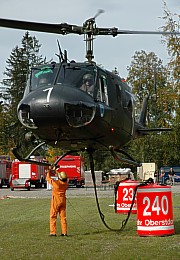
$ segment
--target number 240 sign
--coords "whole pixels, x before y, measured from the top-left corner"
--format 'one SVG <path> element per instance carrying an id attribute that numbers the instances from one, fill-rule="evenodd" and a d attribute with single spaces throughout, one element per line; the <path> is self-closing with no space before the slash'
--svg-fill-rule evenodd
<path id="1" fill-rule="evenodd" d="M 143 216 L 151 216 L 153 213 L 157 215 L 157 216 L 161 214 L 167 215 L 168 213 L 169 208 L 168 204 L 168 200 L 167 196 L 163 195 L 165 196 L 159 197 L 161 196 L 156 196 L 153 200 L 147 196 L 144 197 L 142 202 L 145 207 L 143 211 Z"/>

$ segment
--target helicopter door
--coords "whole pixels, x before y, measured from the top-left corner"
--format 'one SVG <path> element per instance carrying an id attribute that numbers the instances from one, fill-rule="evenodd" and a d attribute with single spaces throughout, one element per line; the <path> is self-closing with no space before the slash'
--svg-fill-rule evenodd
<path id="1" fill-rule="evenodd" d="M 99 94 L 100 98 L 100 101 L 106 104 L 107 105 L 109 105 L 108 97 L 107 88 L 107 78 L 103 75 L 101 75 L 99 79 L 99 83 L 100 89 L 99 87 L 100 94 L 99 92 L 100 96 Z"/>

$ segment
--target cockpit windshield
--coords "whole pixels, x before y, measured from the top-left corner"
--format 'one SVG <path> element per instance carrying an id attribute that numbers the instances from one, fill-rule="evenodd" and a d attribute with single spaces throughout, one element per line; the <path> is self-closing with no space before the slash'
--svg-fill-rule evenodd
<path id="1" fill-rule="evenodd" d="M 85 91 L 91 95 L 93 95 L 95 83 L 96 81 L 97 70 L 96 66 L 90 64 L 82 63 L 77 63 L 73 62 L 73 63 L 62 64 L 58 63 L 43 65 L 36 68 L 32 68 L 30 77 L 28 81 L 25 93 L 25 95 L 34 90 L 43 86 L 54 85 L 60 85 L 72 87 L 81 89 L 81 90 Z"/>
<path id="2" fill-rule="evenodd" d="M 95 83 L 96 82 L 97 70 L 95 66 L 89 64 L 71 63 L 69 64 L 68 64 L 60 70 L 60 72 L 58 76 L 56 84 L 62 84 L 66 86 L 66 85 L 80 89 L 87 92 L 88 94 L 93 95 Z"/>

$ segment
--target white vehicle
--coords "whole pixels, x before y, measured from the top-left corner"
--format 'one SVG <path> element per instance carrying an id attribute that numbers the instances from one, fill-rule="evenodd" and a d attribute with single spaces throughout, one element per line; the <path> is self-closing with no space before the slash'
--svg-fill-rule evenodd
<path id="1" fill-rule="evenodd" d="M 108 171 L 107 175 L 109 176 L 109 179 L 110 183 L 114 184 L 118 181 L 120 181 L 128 178 L 132 180 L 134 180 L 134 174 L 132 173 L 130 168 L 119 168 L 117 169 L 111 169 L 109 173 Z"/>
<path id="2" fill-rule="evenodd" d="M 150 178 L 152 178 L 154 181 L 154 174 L 157 169 L 157 167 L 156 163 L 142 163 L 142 166 L 141 167 L 137 167 L 137 173 L 138 179 L 143 180 L 141 181 L 148 180 Z"/>

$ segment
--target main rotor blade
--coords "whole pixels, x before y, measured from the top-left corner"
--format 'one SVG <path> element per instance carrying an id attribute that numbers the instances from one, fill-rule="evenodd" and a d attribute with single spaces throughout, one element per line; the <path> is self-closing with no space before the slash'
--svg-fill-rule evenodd
<path id="1" fill-rule="evenodd" d="M 155 35 L 155 34 L 162 35 L 180 35 L 180 32 L 178 32 L 174 31 L 176 32 L 171 31 L 173 32 L 168 31 L 170 32 L 158 31 L 143 31 L 127 30 L 119 30 L 118 28 L 114 27 L 112 28 L 99 28 L 95 29 L 98 31 L 94 34 L 99 35 L 112 35 L 113 37 L 117 36 L 121 34 L 121 35 L 125 34 L 123 35 L 142 35 L 144 34 L 149 35 L 147 34 L 152 35 L 152 34 Z"/>
<path id="2" fill-rule="evenodd" d="M 118 29 L 117 34 L 155 34 L 170 35 L 180 35 L 180 32 L 174 32 L 172 31 L 173 32 L 168 31 L 170 32 L 158 31 L 136 31 L 132 30 L 134 31 L 128 30 L 119 30 Z"/>
<path id="3" fill-rule="evenodd" d="M 50 33 L 59 34 L 63 34 L 63 35 L 72 33 L 73 34 L 77 34 L 82 35 L 80 34 L 99 35 L 112 35 L 113 37 L 117 36 L 121 34 L 151 34 L 172 35 L 179 35 L 180 33 L 180 32 L 173 32 L 153 31 L 144 31 L 124 30 L 119 30 L 119 29 L 115 27 L 111 28 L 99 28 L 95 26 L 91 28 L 87 27 L 86 28 L 86 23 L 82 26 L 73 25 L 65 23 L 56 24 L 52 24 L 35 22 L 22 21 L 7 19 L 0 19 L 0 26 L 3 27 L 18 29 L 34 31 Z"/>
<path id="4" fill-rule="evenodd" d="M 0 26 L 9 28 L 26 30 L 42 32 L 58 34 L 66 34 L 70 33 L 79 34 L 83 34 L 82 26 L 70 25 L 66 23 L 57 24 L 53 24 L 34 22 L 22 21 L 7 19 L 0 19 Z"/>

